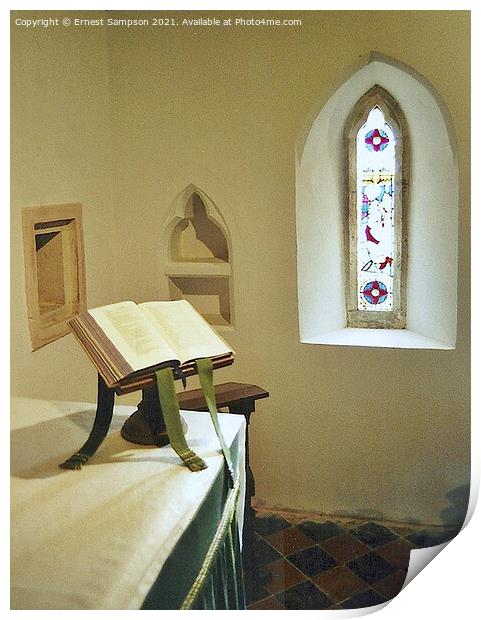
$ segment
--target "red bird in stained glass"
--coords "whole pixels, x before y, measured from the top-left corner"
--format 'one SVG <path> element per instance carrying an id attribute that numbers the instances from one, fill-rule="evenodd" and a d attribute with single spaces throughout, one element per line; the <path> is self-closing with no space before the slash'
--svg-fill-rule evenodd
<path id="1" fill-rule="evenodd" d="M 381 263 L 380 263 L 379 267 L 382 271 L 389 263 L 389 265 L 392 264 L 393 260 L 391 257 L 385 257 L 384 261 Z"/>
<path id="2" fill-rule="evenodd" d="M 376 244 L 379 244 L 379 240 L 376 239 L 371 233 L 371 229 L 367 224 L 366 227 L 365 232 L 366 236 L 366 240 L 369 241 L 370 241 Z"/>

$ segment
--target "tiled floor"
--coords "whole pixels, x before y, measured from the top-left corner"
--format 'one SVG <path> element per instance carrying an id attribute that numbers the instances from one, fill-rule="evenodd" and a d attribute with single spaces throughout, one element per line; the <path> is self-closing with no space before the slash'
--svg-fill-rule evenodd
<path id="1" fill-rule="evenodd" d="M 322 521 L 304 520 L 294 517 L 286 518 L 278 514 L 258 512 L 255 526 L 257 538 L 256 557 L 259 577 L 253 592 L 249 595 L 248 608 L 253 610 L 292 609 L 334 609 L 366 607 L 384 602 L 394 597 L 401 589 L 406 577 L 411 549 L 436 545 L 453 537 L 457 531 L 439 528 L 429 530 L 413 527 L 390 527 L 370 521 Z"/>

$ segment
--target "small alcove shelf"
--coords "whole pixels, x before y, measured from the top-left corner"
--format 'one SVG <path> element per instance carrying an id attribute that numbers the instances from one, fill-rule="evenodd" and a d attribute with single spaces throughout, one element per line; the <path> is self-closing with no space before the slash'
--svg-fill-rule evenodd
<path id="1" fill-rule="evenodd" d="M 197 188 L 191 187 L 185 190 L 179 198 L 180 202 L 177 216 L 171 224 L 168 246 L 169 250 L 168 261 L 165 265 L 165 273 L 168 283 L 169 295 L 172 300 L 185 299 L 191 303 L 209 323 L 217 328 L 228 328 L 233 326 L 232 299 L 232 277 L 230 244 L 227 229 L 218 210 L 206 195 Z"/>

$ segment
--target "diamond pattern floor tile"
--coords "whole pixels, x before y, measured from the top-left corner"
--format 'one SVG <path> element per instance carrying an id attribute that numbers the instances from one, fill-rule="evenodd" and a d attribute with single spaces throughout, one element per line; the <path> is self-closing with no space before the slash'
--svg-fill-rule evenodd
<path id="1" fill-rule="evenodd" d="M 308 536 L 318 543 L 322 541 L 333 537 L 343 533 L 344 529 L 337 524 L 329 521 L 321 523 L 310 521 L 304 521 L 297 526 Z"/>
<path id="2" fill-rule="evenodd" d="M 370 522 L 363 525 L 351 529 L 350 533 L 358 538 L 363 543 L 371 547 L 376 547 L 387 543 L 397 538 L 397 535 L 389 529 L 379 524 L 372 522 Z"/>
<path id="3" fill-rule="evenodd" d="M 340 604 L 341 608 L 347 609 L 368 607 L 383 603 L 387 600 L 374 590 L 369 589 L 355 595 L 349 599 Z"/>
<path id="4" fill-rule="evenodd" d="M 283 558 L 265 566 L 270 578 L 264 584 L 265 589 L 271 593 L 276 594 L 306 580 L 305 579 L 305 575 L 286 559 Z"/>
<path id="5" fill-rule="evenodd" d="M 379 604 L 391 599 L 400 591 L 405 580 L 409 559 L 410 548 L 433 546 L 450 539 L 457 533 L 453 530 L 438 528 L 429 529 L 409 524 L 388 526 L 373 521 L 365 522 L 353 519 L 343 520 L 304 520 L 298 517 L 290 519 L 274 513 L 266 513 L 257 516 L 255 523 L 256 537 L 256 555 L 258 582 L 250 594 L 248 610 L 308 610 L 361 608 Z"/>
<path id="6" fill-rule="evenodd" d="M 306 575 L 310 577 L 320 573 L 331 568 L 337 564 L 336 560 L 325 551 L 318 546 L 314 546 L 287 556 L 287 559 Z"/>
<path id="7" fill-rule="evenodd" d="M 373 584 L 372 588 L 386 598 L 387 601 L 395 597 L 401 590 L 404 584 L 406 578 L 407 572 L 403 570 L 399 570 L 391 575 Z"/>
<path id="8" fill-rule="evenodd" d="M 416 546 L 402 538 L 398 538 L 380 547 L 377 547 L 375 551 L 377 555 L 382 557 L 391 563 L 394 564 L 400 568 L 407 568 L 408 564 L 409 566 L 410 552 Z"/>
<path id="9" fill-rule="evenodd" d="M 277 595 L 278 601 L 282 603 L 286 609 L 294 610 L 305 609 L 309 610 L 320 609 L 327 609 L 332 606 L 333 602 L 310 581 L 305 581 Z"/>
<path id="10" fill-rule="evenodd" d="M 388 561 L 374 553 L 369 553 L 347 562 L 347 566 L 357 575 L 362 579 L 368 583 L 371 584 L 384 578 L 397 571 L 397 567 L 390 563 Z"/>
<path id="11" fill-rule="evenodd" d="M 275 549 L 264 539 L 259 537 L 256 541 L 255 550 L 256 561 L 260 565 L 269 563 L 282 558 L 282 554 Z"/>
<path id="12" fill-rule="evenodd" d="M 254 588 L 249 591 L 247 595 L 247 604 L 250 605 L 257 602 L 270 596 L 270 592 L 260 583 L 256 583 Z"/>
<path id="13" fill-rule="evenodd" d="M 366 583 L 345 566 L 338 566 L 313 577 L 312 581 L 335 603 L 342 601 L 357 593 L 366 589 Z"/>
<path id="14" fill-rule="evenodd" d="M 406 539 L 413 543 L 420 548 L 425 548 L 439 545 L 451 539 L 455 536 L 455 532 L 450 531 L 446 532 L 442 532 L 434 530 L 422 530 L 417 532 L 414 532 L 406 536 Z"/>
<path id="15" fill-rule="evenodd" d="M 295 527 L 291 527 L 268 535 L 265 538 L 271 545 L 284 555 L 288 555 L 295 552 L 313 545 L 316 542 L 310 538 L 299 529 Z"/>
<path id="16" fill-rule="evenodd" d="M 350 534 L 346 533 L 324 541 L 319 545 L 340 563 L 343 563 L 370 551 L 369 547 L 362 543 L 355 537 Z"/>

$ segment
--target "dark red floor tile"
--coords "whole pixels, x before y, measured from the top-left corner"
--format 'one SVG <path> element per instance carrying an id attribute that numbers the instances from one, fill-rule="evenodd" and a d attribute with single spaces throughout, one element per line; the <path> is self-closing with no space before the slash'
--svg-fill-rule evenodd
<path id="1" fill-rule="evenodd" d="M 371 587 L 376 591 L 386 598 L 387 601 L 395 597 L 401 590 L 404 584 L 407 572 L 403 570 L 399 570 L 391 575 L 371 585 Z"/>
<path id="2" fill-rule="evenodd" d="M 276 594 L 306 580 L 306 577 L 302 573 L 287 560 L 283 558 L 267 565 L 265 567 L 270 576 L 269 580 L 263 584 L 266 590 L 273 594 Z"/>
<path id="3" fill-rule="evenodd" d="M 376 554 L 381 556 L 391 563 L 401 568 L 407 568 L 409 564 L 410 552 L 416 546 L 408 541 L 401 538 L 390 542 L 380 547 L 376 548 Z"/>
<path id="4" fill-rule="evenodd" d="M 370 548 L 361 542 L 355 537 L 346 533 L 322 542 L 319 545 L 324 549 L 340 563 L 342 563 L 364 554 L 370 551 Z"/>
<path id="5" fill-rule="evenodd" d="M 355 594 L 366 589 L 366 583 L 345 566 L 337 566 L 311 578 L 314 583 L 335 603 L 342 601 Z"/>
<path id="6" fill-rule="evenodd" d="M 284 555 L 288 555 L 297 551 L 311 546 L 315 544 L 313 540 L 296 527 L 292 527 L 290 528 L 281 530 L 281 531 L 267 535 L 265 538 L 271 545 Z"/>

